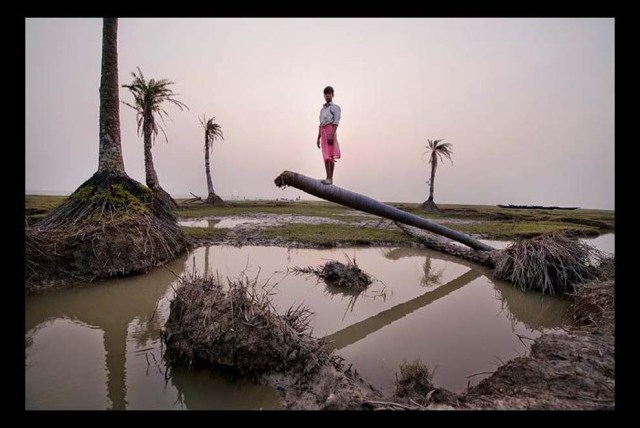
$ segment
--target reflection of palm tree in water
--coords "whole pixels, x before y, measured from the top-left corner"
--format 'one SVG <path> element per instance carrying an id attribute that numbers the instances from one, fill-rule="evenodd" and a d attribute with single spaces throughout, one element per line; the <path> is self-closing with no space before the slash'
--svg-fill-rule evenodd
<path id="1" fill-rule="evenodd" d="M 556 296 L 543 295 L 536 292 L 524 292 L 510 283 L 493 279 L 489 268 L 433 250 L 418 248 L 397 248 L 391 250 L 385 249 L 383 253 L 386 258 L 397 260 L 404 257 L 426 256 L 425 267 L 425 276 L 423 280 L 428 277 L 426 273 L 429 268 L 426 266 L 432 258 L 449 261 L 476 269 L 484 273 L 487 279 L 493 286 L 496 292 L 496 299 L 500 300 L 507 317 L 511 320 L 513 329 L 518 321 L 522 323 L 528 328 L 536 330 L 557 327 L 562 323 L 562 319 L 568 306 L 567 300 Z"/>
<path id="2" fill-rule="evenodd" d="M 428 250 L 417 248 L 397 248 L 393 249 L 384 249 L 382 253 L 384 257 L 393 260 L 399 260 L 400 258 L 425 256 L 425 262 L 423 266 L 424 275 L 421 279 L 420 284 L 425 287 L 437 286 L 441 285 L 441 277 L 445 269 L 443 268 L 437 271 L 432 271 L 432 258 L 447 260 L 446 259 L 443 254 Z"/>
<path id="3" fill-rule="evenodd" d="M 422 286 L 427 287 L 437 286 L 441 285 L 441 278 L 445 268 L 443 268 L 437 271 L 432 271 L 432 261 L 431 257 L 427 256 L 425 262 L 423 266 L 424 275 L 420 282 Z"/>
<path id="4" fill-rule="evenodd" d="M 184 268 L 188 253 L 184 253 L 181 257 L 164 266 L 155 268 L 148 274 L 106 281 L 107 283 L 88 284 L 44 294 L 28 297 L 27 302 L 25 333 L 28 338 L 37 328 L 48 321 L 63 318 L 79 321 L 102 330 L 106 356 L 108 397 L 112 404 L 112 409 L 125 409 L 127 404 L 126 399 L 126 355 L 127 333 L 130 323 L 137 319 L 144 328 L 139 328 L 134 338 L 140 345 L 150 340 L 159 340 L 160 317 L 156 310 L 162 297 Z"/>

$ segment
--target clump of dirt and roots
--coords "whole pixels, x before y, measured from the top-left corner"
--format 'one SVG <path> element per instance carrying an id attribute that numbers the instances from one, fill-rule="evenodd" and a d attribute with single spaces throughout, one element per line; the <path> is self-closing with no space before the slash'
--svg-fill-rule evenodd
<path id="1" fill-rule="evenodd" d="M 506 280 L 510 282 L 524 290 L 531 289 L 551 294 L 574 293 L 580 285 L 599 278 L 601 271 L 602 260 L 606 258 L 604 254 L 590 244 L 576 239 L 569 233 L 560 231 L 529 239 L 519 240 L 504 250 L 492 252 L 492 258 L 495 263 L 494 276 L 499 279 Z"/>
<path id="2" fill-rule="evenodd" d="M 345 255 L 347 259 L 346 264 L 333 260 L 329 261 L 323 265 L 315 267 L 295 267 L 291 269 L 293 272 L 303 274 L 313 274 L 333 285 L 342 289 L 359 292 L 365 290 L 372 282 L 372 277 L 360 269 L 356 262 L 355 258 L 352 259 Z"/>
<path id="3" fill-rule="evenodd" d="M 188 242 L 169 207 L 146 187 L 125 175 L 97 172 L 77 189 L 67 200 L 39 222 L 25 229 L 25 288 L 27 293 L 70 281 L 90 281 L 94 279 L 142 272 L 175 258 L 186 246 Z"/>
<path id="4" fill-rule="evenodd" d="M 579 288 L 577 292 L 572 295 L 574 302 L 571 308 L 570 315 L 572 320 L 575 325 L 614 334 L 615 320 L 615 300 L 614 279 L 605 281 L 593 281 Z"/>
<path id="5" fill-rule="evenodd" d="M 272 385 L 283 394 L 285 405 L 290 408 L 353 408 L 361 405 L 365 398 L 375 397 L 376 391 L 348 370 L 343 370 L 341 358 L 330 354 L 325 350 L 322 340 L 311 336 L 310 321 L 312 314 L 307 308 L 301 306 L 291 307 L 283 314 L 278 314 L 271 301 L 274 286 L 258 285 L 257 278 L 249 279 L 246 275 L 234 280 L 227 279 L 225 286 L 219 277 L 203 277 L 195 272 L 182 279 L 175 297 L 171 303 L 169 316 L 161 335 L 166 346 L 165 358 L 172 364 L 185 364 L 192 369 L 204 366 Z"/>
<path id="6" fill-rule="evenodd" d="M 613 260 L 589 243 L 578 240 L 574 232 L 561 231 L 553 232 L 528 239 L 519 239 L 504 250 L 477 251 L 458 244 L 446 238 L 395 222 L 397 226 L 408 235 L 414 238 L 427 247 L 493 268 L 493 276 L 499 279 L 508 281 L 524 290 L 535 290 L 543 293 L 556 294 L 574 293 L 581 285 L 590 281 L 602 278 L 615 269 Z"/>
<path id="7" fill-rule="evenodd" d="M 419 360 L 416 360 L 412 362 L 404 362 L 399 367 L 399 373 L 396 373 L 395 394 L 400 397 L 419 395 L 425 395 L 434 389 L 432 384 L 433 372 L 426 364 Z"/>

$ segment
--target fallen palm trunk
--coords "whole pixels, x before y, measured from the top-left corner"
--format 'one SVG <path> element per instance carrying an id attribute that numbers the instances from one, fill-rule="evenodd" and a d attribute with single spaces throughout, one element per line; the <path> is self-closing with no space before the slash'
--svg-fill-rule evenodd
<path id="1" fill-rule="evenodd" d="M 491 267 L 495 267 L 494 274 L 496 278 L 509 281 L 523 289 L 534 289 L 550 294 L 575 292 L 577 287 L 602 276 L 602 267 L 603 253 L 588 244 L 572 238 L 567 232 L 555 232 L 530 239 L 517 241 L 509 247 L 499 251 L 492 247 L 476 240 L 465 234 L 448 228 L 423 218 L 384 204 L 366 196 L 331 185 L 324 185 L 320 181 L 289 171 L 285 171 L 274 180 L 278 187 L 291 186 L 323 199 L 340 204 L 438 234 L 471 247 L 473 251 L 427 236 L 421 241 L 429 247 Z"/>
<path id="2" fill-rule="evenodd" d="M 291 186 L 320 198 L 366 212 L 436 233 L 468 246 L 476 250 L 491 251 L 496 249 L 475 239 L 464 233 L 450 229 L 434 222 L 380 202 L 361 194 L 344 189 L 334 185 L 324 185 L 318 180 L 290 171 L 285 171 L 274 180 L 277 187 Z"/>
<path id="3" fill-rule="evenodd" d="M 460 246 L 447 241 L 434 235 L 425 233 L 412 227 L 403 224 L 395 221 L 396 226 L 408 235 L 415 239 L 429 248 L 449 254 L 466 260 L 484 265 L 491 268 L 495 267 L 495 263 L 492 257 L 493 252 L 482 251 L 478 251 Z"/>

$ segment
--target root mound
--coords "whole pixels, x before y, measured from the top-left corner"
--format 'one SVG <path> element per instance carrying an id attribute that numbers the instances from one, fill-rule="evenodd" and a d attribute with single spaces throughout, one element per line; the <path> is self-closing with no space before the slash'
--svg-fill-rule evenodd
<path id="1" fill-rule="evenodd" d="M 507 248 L 494 254 L 495 268 L 494 274 L 496 278 L 509 281 L 525 290 L 532 289 L 551 294 L 575 292 L 578 286 L 598 278 L 599 274 L 598 263 L 605 256 L 599 250 L 587 243 L 572 238 L 568 232 L 554 232 L 533 238 L 519 240 Z"/>
<path id="2" fill-rule="evenodd" d="M 126 176 L 98 172 L 83 184 L 61 205 L 35 225 L 25 229 L 25 288 L 27 293 L 72 280 L 89 280 L 142 272 L 173 259 L 184 250 L 188 242 L 166 203 L 155 197 L 148 188 Z"/>
<path id="3" fill-rule="evenodd" d="M 192 367 L 202 364 L 224 369 L 246 377 L 255 379 L 271 372 L 295 372 L 303 375 L 311 373 L 328 364 L 330 355 L 324 350 L 321 340 L 310 336 L 309 320 L 312 314 L 308 309 L 300 307 L 292 308 L 282 315 L 277 314 L 271 303 L 268 290 L 257 286 L 257 279 L 251 280 L 245 277 L 233 281 L 229 280 L 227 290 L 218 278 L 203 278 L 193 274 L 190 278 L 184 279 L 170 307 L 170 314 L 162 334 L 166 347 L 165 357 L 173 364 L 183 362 Z"/>

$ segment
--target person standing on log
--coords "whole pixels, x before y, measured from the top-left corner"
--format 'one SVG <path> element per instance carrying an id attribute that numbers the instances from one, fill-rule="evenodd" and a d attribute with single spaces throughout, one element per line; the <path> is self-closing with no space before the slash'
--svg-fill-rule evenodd
<path id="1" fill-rule="evenodd" d="M 332 102 L 334 95 L 334 89 L 330 86 L 326 86 L 323 92 L 326 103 L 322 106 L 319 117 L 320 121 L 319 130 L 317 138 L 317 147 L 322 149 L 322 153 L 326 171 L 326 178 L 321 181 L 324 184 L 331 185 L 333 181 L 333 176 L 336 160 L 340 158 L 341 154 L 336 132 L 341 118 L 341 108 Z"/>

